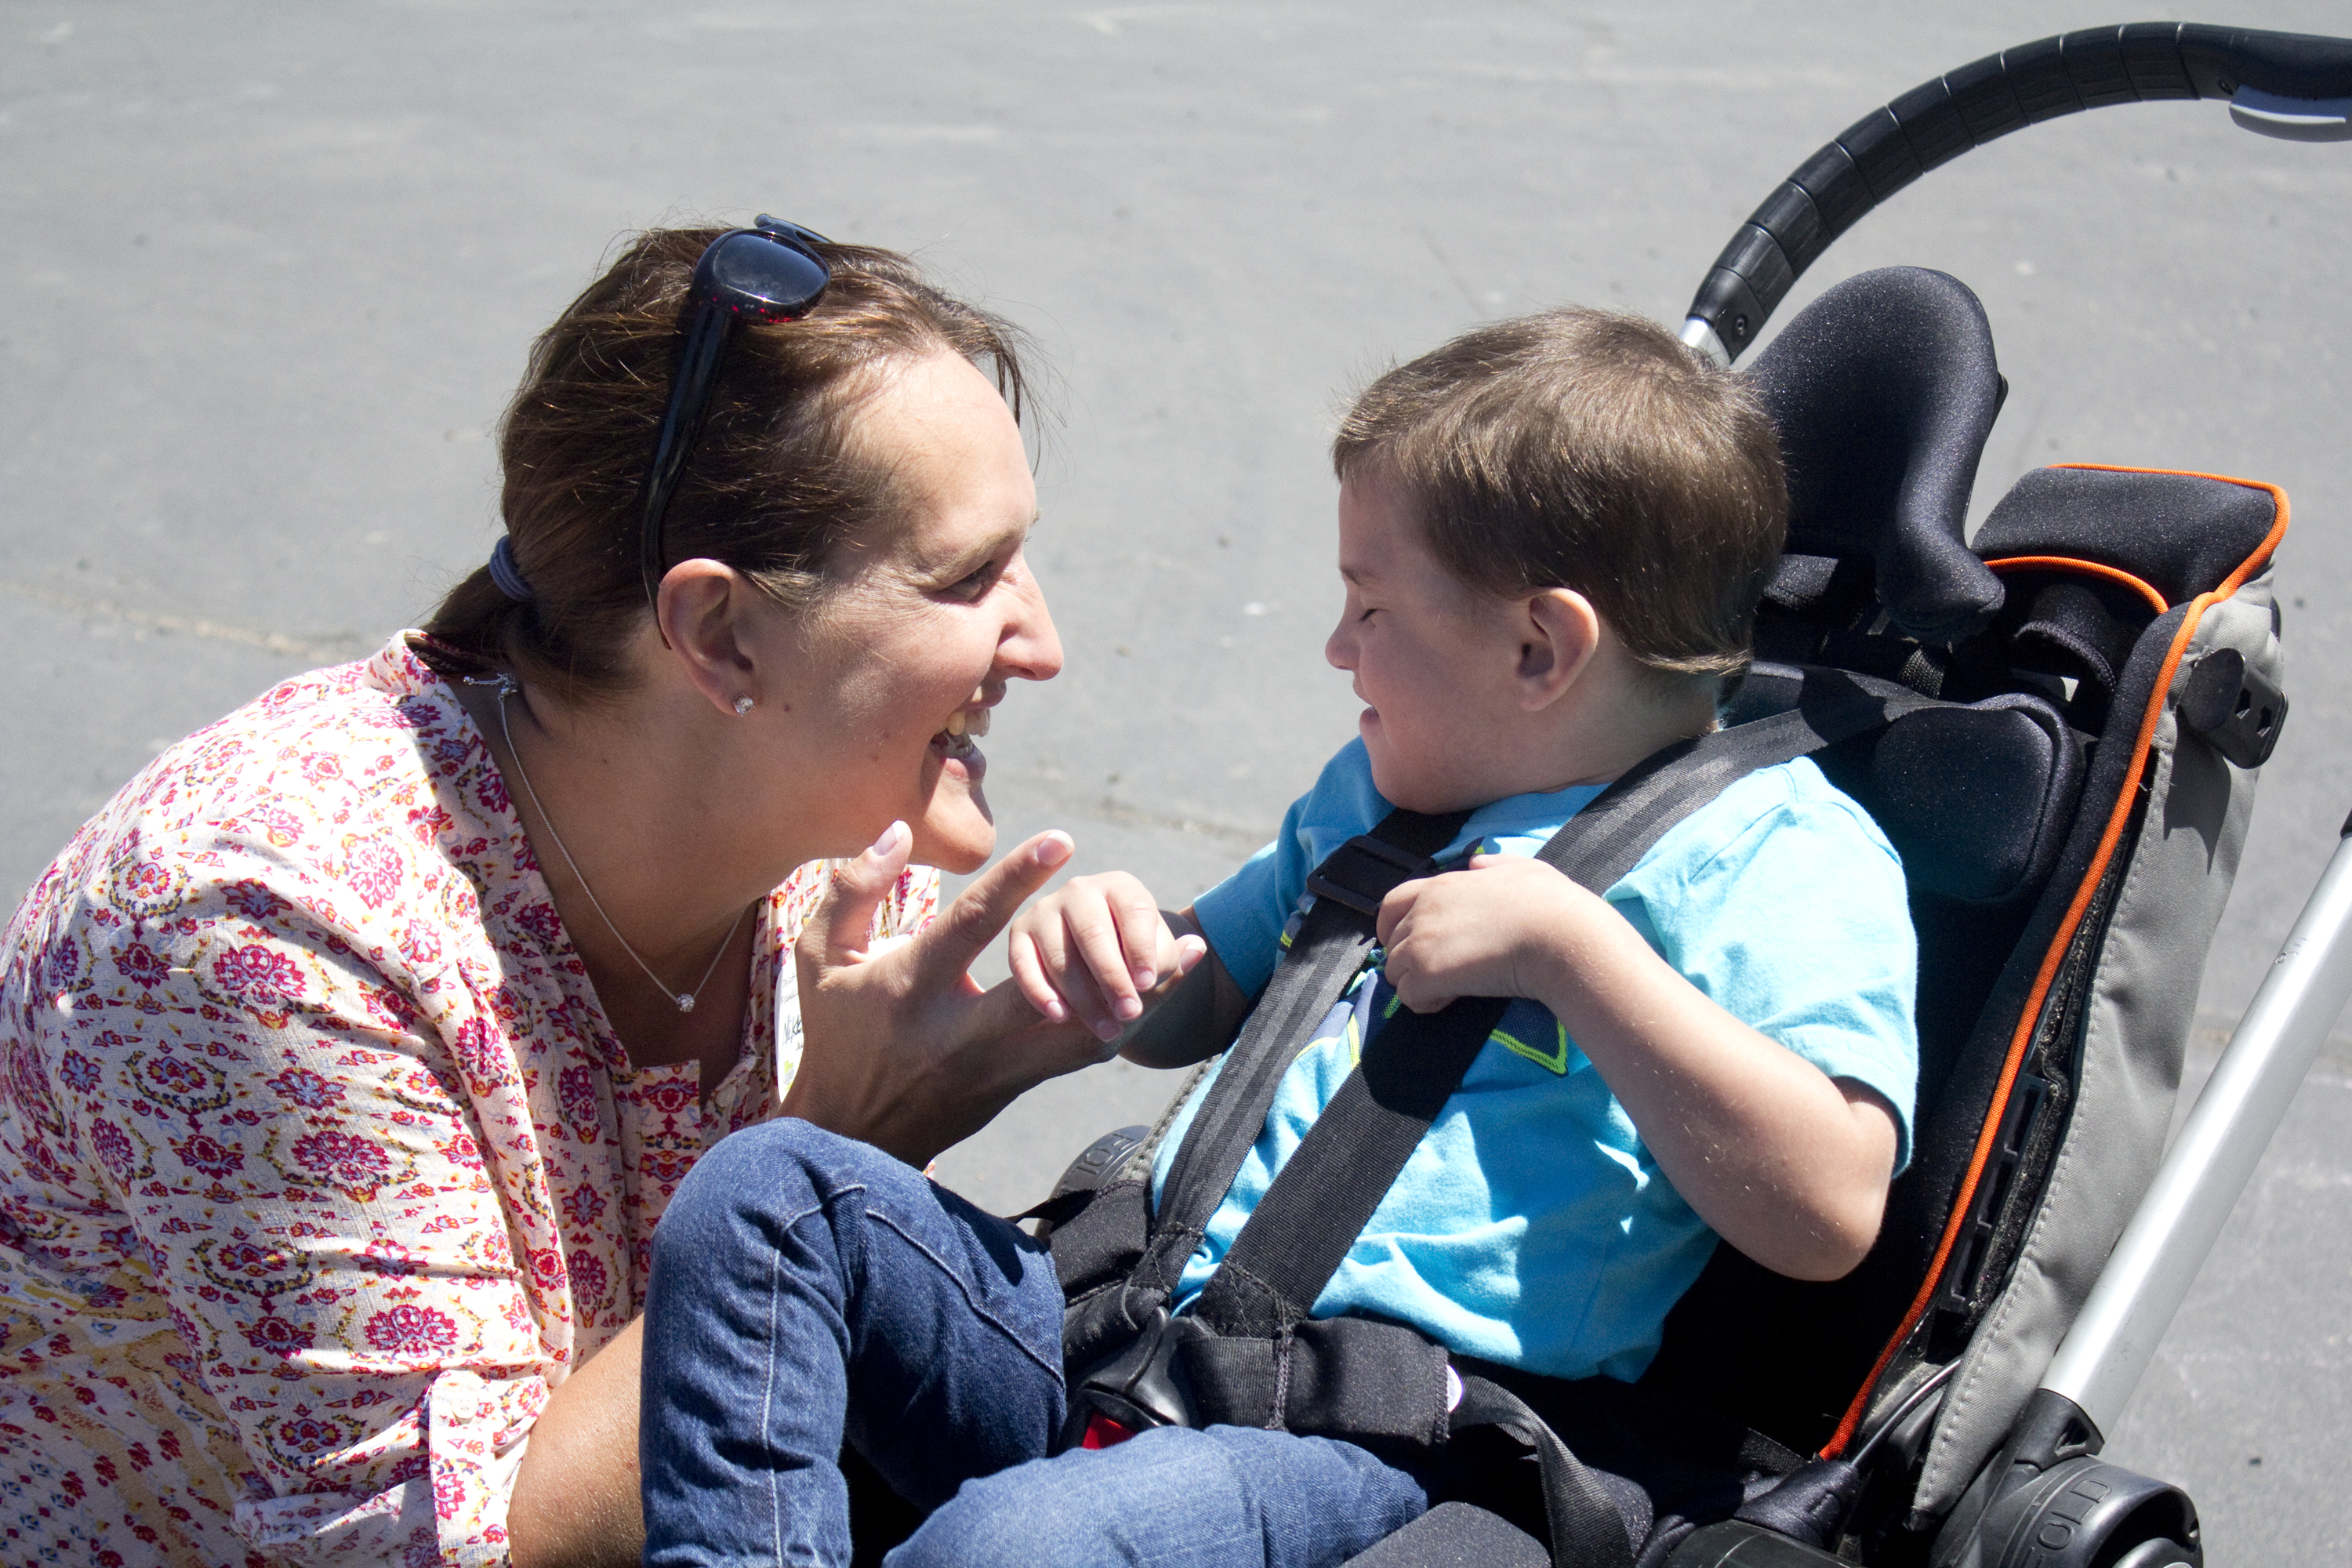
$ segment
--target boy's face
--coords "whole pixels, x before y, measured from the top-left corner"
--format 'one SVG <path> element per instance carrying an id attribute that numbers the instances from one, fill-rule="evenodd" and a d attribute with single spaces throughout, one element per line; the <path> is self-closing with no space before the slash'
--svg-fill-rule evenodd
<path id="1" fill-rule="evenodd" d="M 1355 473 L 1343 481 L 1339 504 L 1339 568 L 1346 585 L 1346 606 L 1325 648 L 1328 662 L 1352 675 L 1354 690 L 1368 705 L 1359 720 L 1377 789 L 1392 804 L 1428 814 L 1486 804 L 1524 790 L 1526 713 L 1520 700 L 1521 640 L 1513 602 L 1470 588 L 1444 569 L 1423 545 L 1410 498 L 1376 470 Z"/>

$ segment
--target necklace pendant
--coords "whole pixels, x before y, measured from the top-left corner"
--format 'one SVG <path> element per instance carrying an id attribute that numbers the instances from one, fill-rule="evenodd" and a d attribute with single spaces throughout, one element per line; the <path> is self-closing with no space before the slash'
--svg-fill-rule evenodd
<path id="1" fill-rule="evenodd" d="M 674 1000 L 680 1014 L 690 1014 L 696 1005 L 696 998 L 692 994 L 681 992 L 675 996 Z"/>

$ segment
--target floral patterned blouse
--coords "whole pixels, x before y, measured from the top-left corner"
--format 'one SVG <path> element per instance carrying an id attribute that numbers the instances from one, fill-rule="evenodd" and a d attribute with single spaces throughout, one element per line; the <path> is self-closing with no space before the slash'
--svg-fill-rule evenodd
<path id="1" fill-rule="evenodd" d="M 26 898 L 0 941 L 0 1563 L 506 1563 L 506 1503 L 527 1436 L 551 1389 L 639 1310 L 655 1223 L 689 1166 L 719 1136 L 772 1114 L 799 1058 L 790 944 L 822 887 L 823 866 L 804 867 L 762 903 L 741 1058 L 707 1104 L 695 1062 L 633 1069 L 564 932 L 491 756 L 447 684 L 414 657 L 403 635 L 371 659 L 293 679 L 159 756 L 81 830 Z M 936 873 L 911 871 L 877 919 L 885 935 L 918 930 L 936 907 Z"/>

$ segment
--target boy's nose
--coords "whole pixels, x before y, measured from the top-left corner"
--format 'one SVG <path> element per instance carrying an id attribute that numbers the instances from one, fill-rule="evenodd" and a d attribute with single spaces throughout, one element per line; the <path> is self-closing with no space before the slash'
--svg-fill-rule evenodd
<path id="1" fill-rule="evenodd" d="M 1349 631 L 1353 622 L 1344 614 L 1327 639 L 1324 653 L 1328 663 L 1339 669 L 1352 671 L 1354 665 L 1354 642 Z"/>

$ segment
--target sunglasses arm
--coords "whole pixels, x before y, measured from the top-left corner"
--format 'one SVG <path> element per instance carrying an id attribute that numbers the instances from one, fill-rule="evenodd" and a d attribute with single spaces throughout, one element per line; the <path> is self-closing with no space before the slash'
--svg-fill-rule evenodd
<path id="1" fill-rule="evenodd" d="M 641 528 L 641 565 L 649 607 L 653 606 L 665 567 L 664 520 L 672 495 L 695 445 L 709 396 L 730 335 L 731 317 L 725 310 L 707 301 L 698 305 L 673 376 L 673 391 L 652 462 L 644 484 L 644 510 Z"/>

